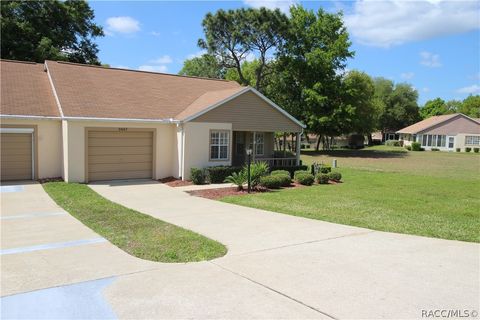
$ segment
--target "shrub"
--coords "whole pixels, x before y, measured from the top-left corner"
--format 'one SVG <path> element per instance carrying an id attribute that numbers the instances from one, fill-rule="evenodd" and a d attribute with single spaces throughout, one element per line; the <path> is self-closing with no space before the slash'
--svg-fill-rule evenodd
<path id="1" fill-rule="evenodd" d="M 317 183 L 322 184 L 328 184 L 329 178 L 330 177 L 326 174 L 325 174 L 320 173 L 316 175 L 316 179 Z"/>
<path id="2" fill-rule="evenodd" d="M 233 173 L 237 173 L 243 170 L 242 169 L 241 167 L 229 166 L 214 166 L 212 167 L 208 167 L 204 170 L 207 172 L 210 184 L 211 183 L 223 183 L 227 177 L 231 176 Z"/>
<path id="3" fill-rule="evenodd" d="M 387 140 L 385 143 L 386 146 L 394 146 L 398 147 L 402 145 L 401 144 L 400 141 L 396 140 Z"/>
<path id="4" fill-rule="evenodd" d="M 480 149 L 480 148 L 476 148 L 478 147 L 474 148 L 473 149 L 474 154 L 475 153 L 479 153 Z"/>
<path id="5" fill-rule="evenodd" d="M 456 152 L 461 152 L 461 149 L 460 148 L 456 148 Z"/>
<path id="6" fill-rule="evenodd" d="M 273 171 L 284 170 L 289 172 L 291 177 L 293 178 L 294 176 L 294 172 L 300 170 L 304 171 L 309 169 L 308 166 L 304 165 L 301 165 L 297 166 L 286 167 L 280 166 L 272 166 L 269 171 Z"/>
<path id="7" fill-rule="evenodd" d="M 279 174 L 273 175 L 279 178 L 282 187 L 286 187 L 290 186 L 291 183 L 291 179 L 289 174 L 288 173 L 286 174 Z"/>
<path id="8" fill-rule="evenodd" d="M 237 186 L 238 190 L 242 190 L 243 189 L 243 185 L 247 182 L 247 180 L 246 174 L 243 170 L 239 172 L 234 172 L 229 176 L 225 178 L 224 182 L 235 184 Z"/>
<path id="9" fill-rule="evenodd" d="M 266 188 L 271 189 L 278 189 L 281 187 L 282 177 L 281 175 L 271 175 L 269 176 L 262 176 L 260 179 L 260 185 L 261 185 Z"/>
<path id="10" fill-rule="evenodd" d="M 465 152 L 471 152 L 471 148 L 470 147 L 466 147 L 465 150 Z"/>
<path id="11" fill-rule="evenodd" d="M 434 151 L 440 151 L 440 149 L 436 148 L 432 148 L 429 150 Z"/>
<path id="12" fill-rule="evenodd" d="M 421 144 L 418 142 L 412 142 L 411 146 L 411 150 L 414 151 L 421 151 Z"/>
<path id="13" fill-rule="evenodd" d="M 342 176 L 340 172 L 332 172 L 328 174 L 328 178 L 333 181 L 337 182 L 341 181 Z"/>
<path id="14" fill-rule="evenodd" d="M 260 182 L 260 178 L 267 175 L 269 171 L 268 163 L 264 162 L 256 162 L 251 164 L 250 169 L 251 187 L 256 187 Z M 248 171 L 248 167 L 246 164 L 244 167 L 245 176 L 247 176 Z"/>
<path id="15" fill-rule="evenodd" d="M 197 168 L 193 167 L 190 172 L 191 174 L 191 179 L 193 183 L 197 185 L 204 184 L 205 182 L 205 174 L 204 170 Z"/>
<path id="16" fill-rule="evenodd" d="M 271 172 L 271 175 L 286 175 L 290 176 L 290 172 L 286 170 L 275 170 Z"/>
<path id="17" fill-rule="evenodd" d="M 300 175 L 307 173 L 307 174 L 310 173 L 309 171 L 305 170 L 298 170 L 294 172 L 294 180 L 297 180 L 297 176 Z"/>
<path id="18" fill-rule="evenodd" d="M 300 184 L 309 186 L 313 184 L 314 180 L 315 180 L 313 175 L 312 174 L 307 172 L 307 173 L 298 173 L 295 180 Z"/>
<path id="19" fill-rule="evenodd" d="M 331 173 L 331 166 L 326 164 L 314 162 L 311 167 L 311 174 L 315 176 L 319 173 L 323 173 L 328 174 L 330 171 Z"/>
<path id="20" fill-rule="evenodd" d="M 406 145 L 405 148 L 406 150 L 411 151 L 412 150 L 412 146 L 410 145 Z"/>

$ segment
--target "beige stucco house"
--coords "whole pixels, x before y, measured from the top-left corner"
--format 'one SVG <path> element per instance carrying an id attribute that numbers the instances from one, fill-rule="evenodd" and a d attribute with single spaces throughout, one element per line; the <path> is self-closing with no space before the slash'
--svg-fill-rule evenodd
<path id="1" fill-rule="evenodd" d="M 480 123 L 479 119 L 474 119 L 460 113 L 446 115 L 434 116 L 397 131 L 404 145 L 410 145 L 415 141 L 420 143 L 425 150 L 431 150 L 433 147 L 442 151 L 455 151 L 457 148 L 463 151 L 467 148 L 480 148 Z"/>
<path id="2" fill-rule="evenodd" d="M 240 86 L 236 82 L 84 65 L 62 62 L 47 61 L 43 64 L 2 60 L 1 65 L 1 180 L 35 179 L 60 177 L 69 182 L 87 182 L 99 180 L 146 178 L 158 179 L 169 176 L 189 178 L 190 168 L 223 165 L 241 165 L 245 160 L 246 148 L 252 148 L 255 160 L 262 159 L 272 164 L 279 162 L 274 156 L 274 132 L 296 133 L 299 138 L 304 125 L 253 88 Z M 299 147 L 295 158 L 281 159 L 281 163 L 297 164 L 299 160 Z"/>

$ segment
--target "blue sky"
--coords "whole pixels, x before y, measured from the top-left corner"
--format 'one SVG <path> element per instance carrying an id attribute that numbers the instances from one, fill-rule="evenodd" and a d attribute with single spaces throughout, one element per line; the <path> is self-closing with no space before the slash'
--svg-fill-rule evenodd
<path id="1" fill-rule="evenodd" d="M 480 94 L 480 1 L 456 1 L 428 0 L 422 1 L 396 0 L 374 1 L 358 0 L 354 1 L 308 1 L 300 2 L 305 8 L 316 9 L 321 7 L 330 12 L 343 11 L 346 25 L 350 33 L 355 57 L 348 62 L 348 69 L 362 70 L 373 76 L 382 76 L 397 82 L 409 82 L 419 91 L 421 105 L 429 99 L 440 97 L 446 100 L 464 98 L 470 94 Z M 271 8 L 277 7 L 286 12 L 289 6 L 298 2 L 294 0 L 283 1 L 245 0 L 241 1 L 91 1 L 90 5 L 94 9 L 97 23 L 103 26 L 106 36 L 97 40 L 100 51 L 99 55 L 102 62 L 117 67 L 161 72 L 176 73 L 181 69 L 183 61 L 201 53 L 196 41 L 203 36 L 201 22 L 206 13 L 222 9 L 266 6 Z"/>

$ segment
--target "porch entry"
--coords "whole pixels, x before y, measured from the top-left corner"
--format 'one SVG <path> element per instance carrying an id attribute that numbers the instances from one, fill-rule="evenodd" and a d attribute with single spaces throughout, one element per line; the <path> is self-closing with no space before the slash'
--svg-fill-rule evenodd
<path id="1" fill-rule="evenodd" d="M 290 157 L 276 156 L 274 150 L 274 142 L 275 132 L 264 132 L 242 131 L 233 131 L 232 162 L 232 166 L 243 166 L 247 161 L 247 149 L 252 149 L 252 162 L 259 161 L 267 162 L 271 166 L 294 166 L 299 163 L 300 148 L 298 148 L 296 157 Z"/>

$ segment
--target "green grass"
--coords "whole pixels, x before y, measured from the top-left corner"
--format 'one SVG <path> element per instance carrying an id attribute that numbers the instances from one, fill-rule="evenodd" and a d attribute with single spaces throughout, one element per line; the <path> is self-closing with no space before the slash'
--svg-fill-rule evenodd
<path id="1" fill-rule="evenodd" d="M 163 262 L 186 262 L 208 260 L 225 255 L 227 250 L 225 246 L 215 241 L 193 232 L 162 221 L 145 214 L 132 210 L 110 201 L 102 197 L 87 186 L 80 184 L 57 182 L 43 184 L 44 189 L 53 199 L 59 205 L 87 226 L 121 249 L 134 256 L 147 260 Z"/>
<path id="2" fill-rule="evenodd" d="M 294 189 L 286 189 L 278 191 L 238 197 L 232 196 L 221 199 L 226 202 L 299 216 L 378 230 L 474 242 L 480 242 L 480 156 L 471 154 L 434 152 L 406 152 L 401 148 L 389 148 L 375 147 L 357 151 L 342 150 L 325 153 L 305 152 L 302 158 L 307 165 L 313 161 L 323 161 L 329 164 L 334 157 L 342 168 L 337 169 L 342 173 L 344 183 L 335 185 L 323 185 Z"/>

